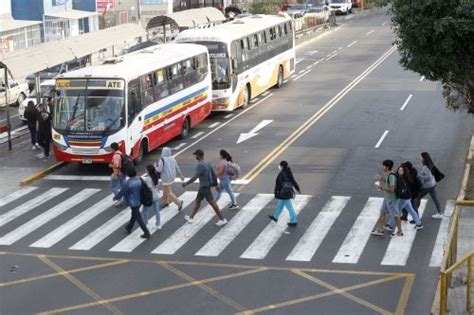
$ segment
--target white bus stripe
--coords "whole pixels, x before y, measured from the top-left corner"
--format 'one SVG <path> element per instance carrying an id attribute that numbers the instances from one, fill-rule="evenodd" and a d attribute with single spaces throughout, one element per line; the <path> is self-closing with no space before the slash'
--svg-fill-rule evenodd
<path id="1" fill-rule="evenodd" d="M 342 212 L 350 199 L 350 197 L 342 196 L 332 196 L 308 228 L 286 259 L 292 261 L 311 261 L 312 258 L 325 238 L 331 227 Z"/>
<path id="2" fill-rule="evenodd" d="M 44 237 L 30 245 L 30 247 L 48 248 L 54 245 L 72 233 L 84 224 L 91 220 L 112 206 L 114 202 L 112 199 L 113 195 L 109 195 L 98 203 L 77 215 L 73 218 L 67 222 L 46 235 Z"/>
<path id="3" fill-rule="evenodd" d="M 455 206 L 455 200 L 448 200 L 446 204 L 444 215 L 442 219 L 436 239 L 429 265 L 429 267 L 440 267 L 444 256 L 444 252 L 446 243 L 448 236 L 451 217 L 453 213 Z"/>
<path id="4" fill-rule="evenodd" d="M 170 255 L 175 253 L 183 246 L 196 234 L 210 221 L 215 218 L 215 214 L 210 205 L 208 205 L 199 211 L 194 218 L 194 222 L 192 223 L 185 222 L 178 230 L 169 237 L 155 249 L 151 252 L 154 254 L 159 254 Z M 218 202 L 219 207 L 222 208 L 230 202 L 229 198 L 227 194 L 224 194 Z M 238 194 L 235 194 L 237 198 Z"/>
<path id="5" fill-rule="evenodd" d="M 143 242 L 146 240 L 140 237 L 143 232 L 142 232 L 141 228 L 138 228 L 114 246 L 108 251 L 115 252 L 131 252 Z M 160 220 L 161 226 L 163 226 L 178 214 L 177 206 L 173 204 L 166 208 L 160 212 Z M 185 208 L 194 200 L 196 196 L 196 192 L 186 192 L 178 198 L 183 200 L 183 208 Z M 159 229 L 154 225 L 149 225 L 148 228 L 151 234 L 155 233 Z M 155 215 L 149 217 L 148 222 L 151 222 L 155 220 Z"/>
<path id="6" fill-rule="evenodd" d="M 0 238 L 0 245 L 10 245 L 36 230 L 53 219 L 65 212 L 74 207 L 81 202 L 85 200 L 94 194 L 100 191 L 100 189 L 84 189 L 70 198 L 62 202 L 54 207 L 43 213 L 39 215 L 7 234 Z"/>
<path id="7" fill-rule="evenodd" d="M 230 244 L 232 240 L 239 235 L 242 231 L 269 202 L 274 199 L 274 194 L 258 194 L 251 200 L 240 210 L 238 212 L 227 225 L 220 229 L 218 233 L 203 246 L 195 255 L 200 256 L 216 257 Z"/>
<path id="8" fill-rule="evenodd" d="M 332 262 L 335 263 L 347 263 L 356 264 L 360 257 L 370 237 L 372 230 L 378 219 L 380 210 L 383 203 L 383 198 L 374 198 L 369 198 L 362 211 L 357 218 L 338 251 Z"/>
<path id="9" fill-rule="evenodd" d="M 0 227 L 6 224 L 20 216 L 36 208 L 50 200 L 55 197 L 69 189 L 66 188 L 52 188 L 44 193 L 30 200 L 7 212 L 1 215 L 0 216 Z"/>
<path id="10" fill-rule="evenodd" d="M 252 259 L 263 259 L 268 253 L 274 245 L 284 233 L 287 228 L 287 224 L 289 220 L 289 215 L 285 208 L 277 223 L 271 221 L 266 227 L 252 243 L 244 252 L 239 258 Z M 295 211 L 298 215 L 309 201 L 311 196 L 303 195 L 297 195 L 294 200 L 294 205 Z"/>
<path id="11" fill-rule="evenodd" d="M 18 190 L 12 193 L 11 194 L 0 199 L 0 207 L 5 206 L 5 205 L 14 201 L 33 191 L 37 189 L 37 187 L 36 187 L 28 186 L 30 187 L 25 187 Z"/>
<path id="12" fill-rule="evenodd" d="M 401 266 L 405 266 L 407 261 L 416 236 L 417 230 L 414 229 L 414 225 L 411 224 L 406 221 L 402 221 L 402 225 L 403 236 L 395 236 L 391 239 L 381 263 L 381 265 Z M 427 200 L 423 199 L 421 202 L 418 212 L 421 220 L 423 214 L 426 207 Z"/>

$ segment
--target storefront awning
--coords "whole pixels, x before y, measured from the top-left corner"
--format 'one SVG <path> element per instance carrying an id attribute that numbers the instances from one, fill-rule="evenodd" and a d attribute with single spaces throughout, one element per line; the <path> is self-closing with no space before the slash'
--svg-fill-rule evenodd
<path id="1" fill-rule="evenodd" d="M 27 27 L 41 24 L 41 22 L 40 21 L 20 20 L 16 20 L 10 17 L 0 17 L 0 32 L 13 31 L 11 30 L 21 29 Z"/>
<path id="2" fill-rule="evenodd" d="M 97 12 L 84 11 L 80 10 L 67 10 L 69 11 L 58 12 L 45 14 L 45 17 L 61 18 L 64 19 L 76 20 L 85 18 L 98 15 Z"/>

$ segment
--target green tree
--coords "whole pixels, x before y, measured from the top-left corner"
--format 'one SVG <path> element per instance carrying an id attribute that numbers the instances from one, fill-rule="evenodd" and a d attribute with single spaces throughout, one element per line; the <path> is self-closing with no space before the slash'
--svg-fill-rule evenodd
<path id="1" fill-rule="evenodd" d="M 250 5 L 250 12 L 253 14 L 276 14 L 280 11 L 281 1 L 275 0 L 253 0 Z"/>
<path id="2" fill-rule="evenodd" d="M 474 0 L 432 0 L 428 1 L 398 0 L 393 0 L 391 10 L 393 28 L 398 36 L 396 43 L 401 56 L 400 64 L 405 68 L 417 72 L 432 81 L 440 81 L 443 86 L 443 92 L 449 108 L 456 109 L 466 106 L 470 112 L 474 112 Z"/>

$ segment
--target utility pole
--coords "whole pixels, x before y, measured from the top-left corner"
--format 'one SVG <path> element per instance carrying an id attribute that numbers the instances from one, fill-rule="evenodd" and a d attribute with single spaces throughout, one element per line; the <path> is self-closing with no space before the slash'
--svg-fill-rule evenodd
<path id="1" fill-rule="evenodd" d="M 0 62 L 0 68 L 4 69 L 4 74 L 5 94 L 6 113 L 7 127 L 7 128 L 8 150 L 12 151 L 11 131 L 10 117 L 9 108 L 10 108 L 9 104 L 9 100 L 8 93 L 9 95 L 8 75 L 8 71 L 7 67 L 4 63 Z"/>
<path id="2" fill-rule="evenodd" d="M 141 0 L 137 0 L 137 17 L 138 23 L 141 27 Z"/>

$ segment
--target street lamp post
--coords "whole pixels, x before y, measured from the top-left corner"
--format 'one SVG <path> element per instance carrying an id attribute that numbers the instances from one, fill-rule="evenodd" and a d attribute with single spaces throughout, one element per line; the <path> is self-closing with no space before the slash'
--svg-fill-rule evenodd
<path id="1" fill-rule="evenodd" d="M 8 150 L 12 151 L 11 131 L 9 107 L 8 91 L 9 93 L 8 84 L 8 71 L 7 67 L 4 63 L 0 62 L 0 68 L 4 69 L 4 74 L 5 94 L 6 113 L 7 127 L 7 132 L 8 146 Z"/>

